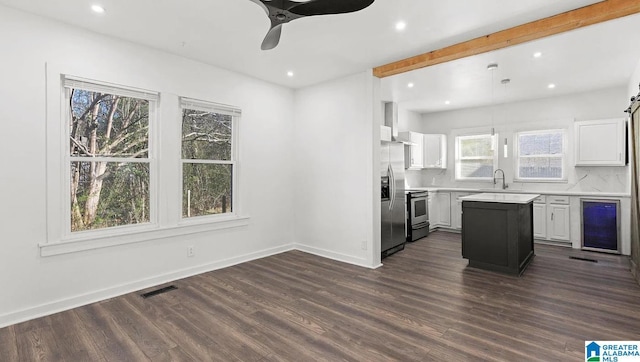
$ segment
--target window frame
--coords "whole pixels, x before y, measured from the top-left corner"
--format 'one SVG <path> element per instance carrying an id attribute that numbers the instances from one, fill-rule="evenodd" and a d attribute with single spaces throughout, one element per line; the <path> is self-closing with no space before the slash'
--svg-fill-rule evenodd
<path id="1" fill-rule="evenodd" d="M 211 220 L 225 219 L 231 217 L 236 217 L 239 215 L 238 208 L 238 163 L 239 125 L 242 112 L 239 108 L 228 105 L 202 100 L 185 97 L 179 97 L 180 128 L 178 133 L 180 141 L 179 153 L 180 165 L 180 187 L 179 194 L 183 195 L 184 185 L 183 172 L 185 163 L 198 164 L 216 164 L 231 165 L 232 172 L 231 187 L 231 212 L 219 214 L 212 214 L 186 217 L 183 215 L 182 202 L 180 203 L 179 216 L 181 224 L 198 223 L 205 222 Z M 222 114 L 231 116 L 231 154 L 229 160 L 184 159 L 182 156 L 182 130 L 183 112 L 184 108 Z"/>
<path id="2" fill-rule="evenodd" d="M 97 237 L 147 230 L 158 226 L 157 193 L 157 180 L 158 158 L 156 154 L 156 126 L 158 119 L 159 93 L 145 90 L 98 81 L 85 79 L 68 75 L 62 75 L 61 80 L 63 103 L 62 109 L 63 117 L 63 136 L 65 140 L 63 144 L 63 186 L 67 187 L 62 191 L 63 199 L 63 219 L 64 227 L 62 235 L 62 239 L 71 239 Z M 149 222 L 116 226 L 89 230 L 71 231 L 71 193 L 69 187 L 71 183 L 71 165 L 73 161 L 88 162 L 111 162 L 146 163 L 149 167 Z M 147 100 L 149 102 L 148 151 L 146 158 L 113 157 L 100 156 L 96 157 L 87 157 L 71 156 L 69 139 L 70 135 L 71 115 L 69 108 L 72 88 L 104 93 Z"/>
<path id="3" fill-rule="evenodd" d="M 564 183 L 568 181 L 567 158 L 567 129 L 541 129 L 537 130 L 517 131 L 514 135 L 514 177 L 513 181 L 523 183 L 531 182 L 540 183 Z M 560 157 L 549 154 L 550 155 L 543 154 L 531 156 L 520 156 L 520 135 L 527 135 L 552 134 L 554 133 L 562 133 L 562 152 Z M 534 178 L 524 178 L 519 175 L 521 157 L 528 158 L 540 157 L 557 158 L 561 158 L 562 173 L 560 178 L 542 178 L 538 177 Z"/>
<path id="4" fill-rule="evenodd" d="M 238 184 L 241 179 L 240 166 L 240 153 L 236 152 L 235 188 L 236 192 L 235 215 L 212 219 L 180 221 L 180 210 L 181 191 L 175 192 L 181 185 L 178 172 L 171 171 L 180 167 L 180 154 L 175 151 L 180 139 L 179 105 L 179 95 L 170 91 L 149 91 L 156 87 L 153 80 L 141 81 L 120 73 L 98 67 L 79 69 L 77 65 L 68 63 L 47 62 L 44 67 L 45 91 L 45 166 L 46 187 L 44 191 L 44 205 L 46 217 L 46 235 L 38 245 L 40 257 L 49 257 L 116 246 L 215 231 L 249 226 L 250 216 L 244 214 Z M 154 109 L 156 117 L 155 123 L 149 125 L 149 156 L 155 164 L 155 176 L 150 172 L 150 192 L 155 192 L 155 197 L 150 195 L 150 206 L 156 210 L 149 223 L 114 227 L 70 233 L 64 230 L 70 230 L 70 214 L 63 210 L 71 208 L 70 195 L 70 164 L 66 166 L 66 159 L 69 154 L 69 130 L 64 83 L 65 77 L 129 91 L 138 91 L 157 95 L 158 99 Z M 240 142 L 236 141 L 236 148 L 240 149 Z M 240 129 L 236 127 L 238 140 Z"/>
<path id="5" fill-rule="evenodd" d="M 455 181 L 470 181 L 493 182 L 493 177 L 465 177 L 461 176 L 461 159 L 462 161 L 460 146 L 460 141 L 464 139 L 477 139 L 489 137 L 493 147 L 493 156 L 485 156 L 471 157 L 463 158 L 470 160 L 474 159 L 481 160 L 485 159 L 494 161 L 492 163 L 493 173 L 498 167 L 498 153 L 496 141 L 499 138 L 497 132 L 493 135 L 486 133 L 474 133 L 472 134 L 464 134 L 456 135 L 454 139 L 455 144 L 454 177 Z"/>

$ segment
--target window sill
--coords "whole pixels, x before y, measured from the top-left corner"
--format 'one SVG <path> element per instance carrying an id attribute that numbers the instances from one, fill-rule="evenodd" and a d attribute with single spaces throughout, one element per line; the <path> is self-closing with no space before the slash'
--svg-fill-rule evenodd
<path id="1" fill-rule="evenodd" d="M 515 179 L 514 178 L 513 183 L 564 183 L 568 183 L 567 179 L 554 180 L 540 179 L 530 179 L 532 180 L 525 179 Z"/>
<path id="2" fill-rule="evenodd" d="M 183 222 L 176 226 L 158 228 L 130 233 L 125 234 L 119 233 L 106 233 L 99 236 L 84 237 L 39 244 L 40 252 L 40 256 L 45 257 L 78 252 L 147 241 L 152 240 L 211 231 L 245 226 L 249 224 L 250 216 L 233 216 L 231 217 L 218 219 L 214 221 L 208 220 L 208 223 L 201 219 L 197 222 Z"/>
<path id="3" fill-rule="evenodd" d="M 493 179 L 491 178 L 455 178 L 454 181 L 459 182 L 476 182 L 489 183 L 493 183 Z"/>

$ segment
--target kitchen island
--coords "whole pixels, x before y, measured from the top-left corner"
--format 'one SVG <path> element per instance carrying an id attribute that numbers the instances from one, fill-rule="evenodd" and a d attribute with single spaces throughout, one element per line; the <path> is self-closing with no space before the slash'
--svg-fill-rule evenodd
<path id="1" fill-rule="evenodd" d="M 540 195 L 533 194 L 482 193 L 459 198 L 462 202 L 462 256 L 470 261 L 468 266 L 515 275 L 521 275 L 534 257 L 533 228 L 533 200 Z"/>

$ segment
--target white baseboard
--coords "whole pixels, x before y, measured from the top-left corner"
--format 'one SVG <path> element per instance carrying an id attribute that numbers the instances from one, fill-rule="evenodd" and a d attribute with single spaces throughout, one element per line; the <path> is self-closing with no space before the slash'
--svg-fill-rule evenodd
<path id="1" fill-rule="evenodd" d="M 382 265 L 372 266 L 368 264 L 366 259 L 352 256 L 310 246 L 302 244 L 295 244 L 295 249 L 308 253 L 334 260 L 366 268 L 374 269 Z"/>
<path id="2" fill-rule="evenodd" d="M 461 229 L 457 229 L 450 227 L 441 226 L 437 226 L 433 228 L 430 228 L 430 232 L 437 231 L 441 231 L 450 233 L 454 233 L 461 234 Z"/>
<path id="3" fill-rule="evenodd" d="M 150 278 L 140 280 L 76 296 L 55 301 L 9 313 L 0 315 L 0 328 L 71 309 L 86 305 L 165 283 L 242 263 L 261 258 L 296 249 L 293 244 L 289 244 L 218 261 L 171 272 Z"/>

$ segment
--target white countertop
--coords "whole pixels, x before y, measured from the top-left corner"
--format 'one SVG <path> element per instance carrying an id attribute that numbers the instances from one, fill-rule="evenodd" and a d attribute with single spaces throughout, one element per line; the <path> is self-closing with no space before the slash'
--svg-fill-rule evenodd
<path id="1" fill-rule="evenodd" d="M 526 204 L 531 202 L 540 195 L 538 194 L 525 194 L 503 193 L 482 193 L 458 198 L 463 201 L 495 202 L 496 203 L 505 203 Z"/>
<path id="2" fill-rule="evenodd" d="M 487 192 L 494 193 L 527 194 L 555 195 L 578 196 L 605 197 L 611 197 L 630 198 L 630 193 L 608 192 L 580 191 L 541 191 L 523 190 L 509 189 L 505 190 L 499 189 L 490 189 L 467 188 L 455 187 L 433 186 L 428 187 L 408 187 L 407 190 L 418 191 L 441 192 Z"/>

